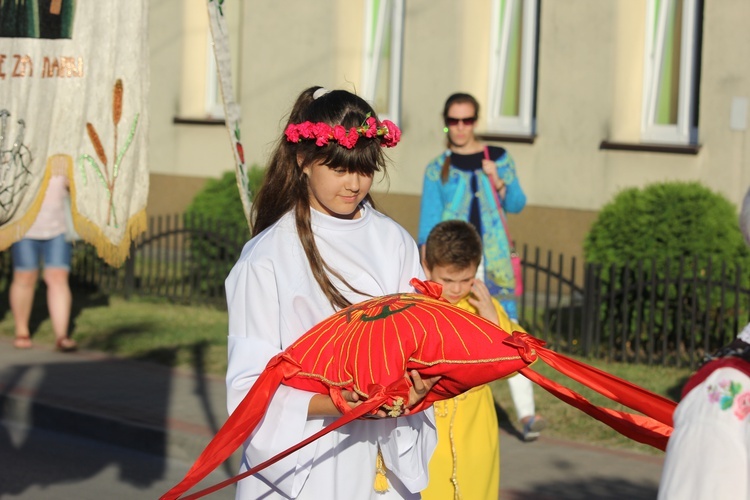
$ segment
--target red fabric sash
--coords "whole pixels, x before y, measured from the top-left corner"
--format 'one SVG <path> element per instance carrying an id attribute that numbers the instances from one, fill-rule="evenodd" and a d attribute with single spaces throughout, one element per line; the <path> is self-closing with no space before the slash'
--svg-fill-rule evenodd
<path id="1" fill-rule="evenodd" d="M 551 367 L 563 374 L 596 391 L 609 399 L 645 415 L 637 415 L 597 406 L 576 392 L 550 380 L 528 367 L 519 370 L 520 373 L 558 398 L 604 423 L 625 436 L 642 443 L 664 450 L 673 429 L 672 416 L 676 403 L 650 391 L 591 366 L 543 347 L 540 342 L 526 333 L 514 332 L 513 339 L 523 340 L 525 344 L 533 346 L 536 355 Z M 506 344 L 514 341 L 507 338 Z"/>
<path id="2" fill-rule="evenodd" d="M 282 380 L 293 377 L 300 369 L 299 365 L 282 352 L 270 362 L 252 387 L 253 397 L 245 397 L 230 416 L 213 439 L 200 455 L 181 482 L 176 485 L 161 497 L 161 499 L 176 499 L 200 481 L 228 458 L 234 451 L 238 449 L 261 421 L 272 397 Z"/>

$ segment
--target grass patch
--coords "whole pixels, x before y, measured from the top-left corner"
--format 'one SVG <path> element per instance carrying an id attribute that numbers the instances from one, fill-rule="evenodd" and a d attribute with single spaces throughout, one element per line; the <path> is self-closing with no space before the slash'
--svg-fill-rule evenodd
<path id="1" fill-rule="evenodd" d="M 207 306 L 189 306 L 171 303 L 165 300 L 134 298 L 127 301 L 121 297 L 82 293 L 77 289 L 74 296 L 73 319 L 73 337 L 83 349 L 102 351 L 118 357 L 136 359 L 223 376 L 226 370 L 227 311 Z M 658 455 L 658 450 L 631 441 L 585 414 L 559 400 L 539 387 L 534 386 L 537 412 L 547 418 L 548 426 L 543 435 L 621 449 L 633 450 Z M 586 363 L 676 401 L 682 386 L 691 372 L 685 368 L 652 367 L 583 359 Z M 47 313 L 44 293 L 41 289 L 36 296 L 31 325 L 34 343 L 52 345 L 54 339 Z M 541 374 L 578 392 L 595 404 L 617 409 L 626 409 L 558 373 L 540 360 L 533 367 Z M 501 426 L 518 427 L 507 382 L 501 380 L 490 384 L 500 409 L 499 414 Z M 7 291 L 0 299 L 0 311 L 4 312 L 0 318 L 0 336 L 13 337 L 13 319 L 8 309 Z"/>
<path id="2" fill-rule="evenodd" d="M 117 296 L 85 295 L 76 289 L 74 298 L 71 324 L 73 337 L 82 349 L 101 351 L 119 357 L 155 362 L 169 366 L 187 368 L 202 372 L 223 375 L 226 369 L 227 312 L 207 306 L 186 306 L 159 300 L 134 298 L 129 301 Z M 53 345 L 54 336 L 48 316 L 44 292 L 37 290 L 30 326 L 35 344 Z M 4 313 L 0 322 L 0 332 L 5 336 L 12 336 L 14 331 L 12 316 L 8 310 L 7 297 L 0 297 Z"/>
<path id="3" fill-rule="evenodd" d="M 663 453 L 649 446 L 638 443 L 627 438 L 575 408 L 563 402 L 540 387 L 534 386 L 537 413 L 545 417 L 549 425 L 542 433 L 547 436 L 578 441 L 613 448 L 637 451 L 654 455 Z M 681 389 L 691 372 L 688 368 L 678 368 L 612 363 L 599 360 L 579 358 L 584 362 L 675 401 L 679 399 Z M 602 396 L 596 392 L 561 374 L 547 365 L 542 361 L 538 361 L 532 368 L 546 377 L 574 390 L 596 405 L 629 412 L 633 411 Z M 500 407 L 499 416 L 502 426 L 513 426 L 520 431 L 507 382 L 502 380 L 490 384 L 497 403 Z"/>

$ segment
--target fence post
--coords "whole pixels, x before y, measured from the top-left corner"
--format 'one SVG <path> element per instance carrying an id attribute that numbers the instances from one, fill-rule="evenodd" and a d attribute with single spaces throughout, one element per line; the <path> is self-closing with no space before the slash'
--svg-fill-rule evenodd
<path id="1" fill-rule="evenodd" d="M 130 247 L 129 256 L 125 262 L 124 292 L 125 299 L 128 301 L 134 289 L 134 285 L 135 279 L 134 275 L 135 263 L 135 255 L 136 249 L 135 242 L 131 240 Z"/>
<path id="2" fill-rule="evenodd" d="M 590 352 L 594 326 L 594 317 L 597 312 L 594 298 L 596 292 L 595 288 L 596 279 L 595 266 L 591 263 L 587 263 L 584 267 L 583 300 L 582 321 L 582 352 L 584 356 L 588 356 Z"/>

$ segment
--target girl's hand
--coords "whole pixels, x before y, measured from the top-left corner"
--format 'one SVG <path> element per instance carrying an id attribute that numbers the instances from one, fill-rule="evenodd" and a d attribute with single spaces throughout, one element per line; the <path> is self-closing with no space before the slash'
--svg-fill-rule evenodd
<path id="1" fill-rule="evenodd" d="M 315 417 L 341 416 L 342 414 L 333 402 L 330 396 L 322 394 L 316 394 L 311 398 L 308 409 L 308 417 Z M 358 394 L 353 391 L 344 390 L 340 393 L 350 409 L 354 409 L 362 403 Z M 375 415 L 369 415 L 370 418 L 383 418 L 387 416 L 386 412 L 381 409 Z"/>
<path id="2" fill-rule="evenodd" d="M 434 385 L 441 377 L 437 376 L 426 379 L 422 379 L 416 370 L 412 370 L 409 374 L 412 384 L 409 393 L 409 399 L 405 415 L 410 413 L 408 409 L 420 402 Z M 311 400 L 309 405 L 308 416 L 312 417 L 329 416 L 338 416 L 342 415 L 329 396 L 321 394 L 315 394 Z M 356 392 L 344 390 L 341 393 L 348 406 L 353 409 L 362 404 L 359 396 Z M 383 418 L 387 417 L 390 410 L 386 408 L 381 408 L 374 414 L 364 416 L 364 418 Z"/>
<path id="3" fill-rule="evenodd" d="M 440 380 L 441 376 L 436 376 L 426 379 L 422 379 L 417 370 L 413 370 L 407 375 L 411 378 L 412 386 L 409 393 L 409 399 L 406 412 L 403 414 L 410 414 L 409 409 L 421 401 L 427 394 L 432 387 Z"/>
<path id="4" fill-rule="evenodd" d="M 480 279 L 475 279 L 472 288 L 472 292 L 468 299 L 469 303 L 477 309 L 477 314 L 482 317 L 496 324 L 499 324 L 498 314 L 492 301 L 492 297 L 486 285 Z"/>
<path id="5" fill-rule="evenodd" d="M 424 398 L 432 387 L 440 380 L 441 376 L 436 376 L 426 379 L 422 379 L 417 370 L 413 370 L 404 377 L 409 377 L 411 381 L 411 385 L 409 393 L 409 399 L 405 409 L 401 415 L 410 415 L 410 409 Z M 366 418 L 382 418 L 388 416 L 392 410 L 382 407 L 378 411 L 376 415 L 367 415 Z"/>

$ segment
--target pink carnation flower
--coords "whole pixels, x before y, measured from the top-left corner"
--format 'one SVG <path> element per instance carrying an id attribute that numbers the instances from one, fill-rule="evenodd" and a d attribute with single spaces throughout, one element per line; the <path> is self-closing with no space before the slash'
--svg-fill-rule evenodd
<path id="1" fill-rule="evenodd" d="M 344 139 L 345 141 L 346 135 L 346 129 L 341 125 L 335 125 L 333 128 L 332 132 L 333 138 L 337 140 L 341 145 Z"/>
<path id="2" fill-rule="evenodd" d="M 385 120 L 381 123 L 387 128 L 387 131 L 383 138 L 383 145 L 386 147 L 394 147 L 400 141 L 401 133 L 400 129 L 390 120 Z"/>
<path id="3" fill-rule="evenodd" d="M 316 146 L 323 146 L 327 145 L 332 134 L 332 127 L 324 122 L 319 122 L 314 125 L 313 130 L 314 135 L 316 138 Z"/>
<path id="4" fill-rule="evenodd" d="M 352 149 L 356 144 L 358 140 L 359 136 L 357 131 L 355 127 L 352 127 L 344 138 L 339 140 L 340 144 L 348 149 Z"/>
<path id="5" fill-rule="evenodd" d="M 285 130 L 285 134 L 287 139 L 287 141 L 295 143 L 299 142 L 299 132 L 295 124 L 289 124 Z"/>
<path id="6" fill-rule="evenodd" d="M 377 136 L 378 128 L 377 120 L 373 117 L 368 117 L 366 121 L 367 128 L 365 126 L 364 136 L 368 138 L 372 138 Z"/>
<path id="7" fill-rule="evenodd" d="M 738 419 L 743 420 L 750 414 L 750 391 L 746 391 L 735 398 L 735 403 L 734 414 Z"/>
<path id="8" fill-rule="evenodd" d="M 303 138 L 308 139 L 314 138 L 314 126 L 310 121 L 306 121 L 299 124 L 298 129 L 300 134 Z"/>

